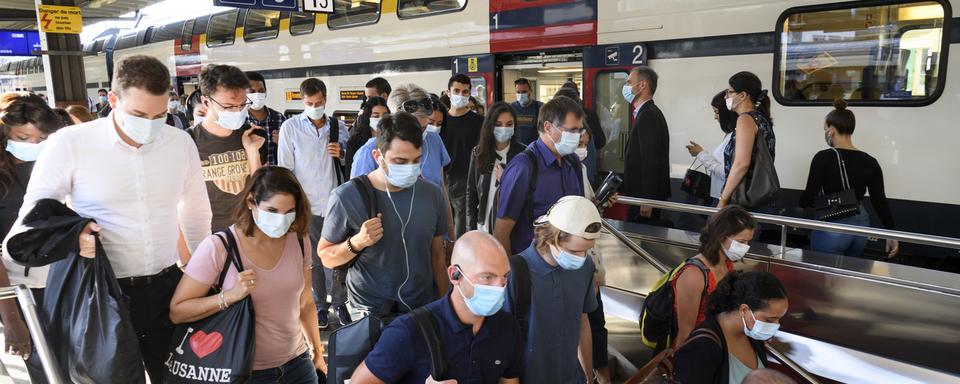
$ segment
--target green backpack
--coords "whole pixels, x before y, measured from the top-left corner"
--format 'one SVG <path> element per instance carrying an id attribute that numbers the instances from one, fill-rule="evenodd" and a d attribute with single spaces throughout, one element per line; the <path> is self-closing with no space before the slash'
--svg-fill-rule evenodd
<path id="1" fill-rule="evenodd" d="M 690 258 L 683 263 L 661 277 L 654 285 L 644 301 L 643 310 L 639 320 L 641 329 L 641 339 L 644 345 L 656 351 L 660 351 L 669 347 L 677 331 L 677 315 L 675 309 L 675 300 L 674 285 L 680 271 L 687 265 L 695 265 L 704 275 L 704 284 L 703 297 L 707 296 L 708 280 L 708 269 L 698 258 Z"/>

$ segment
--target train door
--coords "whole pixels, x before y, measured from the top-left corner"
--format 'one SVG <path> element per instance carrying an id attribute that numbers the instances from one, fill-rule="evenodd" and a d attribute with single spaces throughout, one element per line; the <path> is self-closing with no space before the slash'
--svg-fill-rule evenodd
<path id="1" fill-rule="evenodd" d="M 493 89 L 491 86 L 494 81 L 494 57 L 490 54 L 483 54 L 479 55 L 460 56 L 452 58 L 451 67 L 452 74 L 462 73 L 471 78 L 471 94 L 486 110 L 493 101 Z"/>
<path id="2" fill-rule="evenodd" d="M 582 91 L 583 75 L 582 50 L 571 51 L 497 55 L 497 72 L 498 82 L 496 92 L 497 99 L 510 103 L 516 101 L 516 96 L 514 83 L 517 79 L 524 78 L 530 82 L 532 94 L 531 98 L 545 103 L 551 99 L 564 83 L 571 82 L 577 85 L 577 89 Z"/>

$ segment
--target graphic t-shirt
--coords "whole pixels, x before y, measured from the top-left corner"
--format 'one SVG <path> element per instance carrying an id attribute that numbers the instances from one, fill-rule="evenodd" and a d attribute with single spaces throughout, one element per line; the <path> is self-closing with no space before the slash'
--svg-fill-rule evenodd
<path id="1" fill-rule="evenodd" d="M 213 216 L 211 225 L 213 232 L 221 231 L 233 224 L 234 211 L 237 204 L 243 199 L 240 195 L 243 191 L 249 175 L 249 164 L 242 142 L 243 132 L 250 127 L 245 125 L 227 137 L 219 137 L 210 133 L 198 124 L 189 130 L 190 135 L 196 143 L 200 157 L 203 174 L 207 189 Z M 260 159 L 266 159 L 266 145 L 260 147 Z"/>

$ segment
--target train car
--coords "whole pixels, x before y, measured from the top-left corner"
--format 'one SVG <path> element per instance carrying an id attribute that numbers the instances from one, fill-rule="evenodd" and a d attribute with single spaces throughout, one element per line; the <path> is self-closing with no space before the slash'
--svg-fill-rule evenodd
<path id="1" fill-rule="evenodd" d="M 135 53 L 152 54 L 168 64 L 181 92 L 193 91 L 201 66 L 219 62 L 261 72 L 267 79 L 268 105 L 291 114 L 301 110 L 297 86 L 305 77 L 317 77 L 327 82 L 329 111 L 356 111 L 366 79 L 381 75 L 394 84 L 413 82 L 439 94 L 452 72 L 466 73 L 475 81 L 474 94 L 488 104 L 496 100 L 514 101 L 513 81 L 521 76 L 532 80 L 535 98 L 545 101 L 567 80 L 579 84 L 586 106 L 598 111 L 609 143 L 602 151 L 601 170 L 622 172 L 626 137 L 630 130 L 630 108 L 619 93 L 630 67 L 647 64 L 661 75 L 655 100 L 663 111 L 670 127 L 670 159 L 674 184 L 672 201 L 689 201 L 678 185 L 692 159 L 684 147 L 691 139 L 710 149 L 723 137 L 712 119 L 709 101 L 735 72 L 746 70 L 759 75 L 774 101 L 772 111 L 777 137 L 776 163 L 782 188 L 780 207 L 794 207 L 805 184 L 811 156 L 823 148 L 822 123 L 834 96 L 846 98 L 859 119 L 855 143 L 880 161 L 898 229 L 960 238 L 960 228 L 950 223 L 960 212 L 960 185 L 945 175 L 958 174 L 960 163 L 944 160 L 958 135 L 950 126 L 956 114 L 951 108 L 960 96 L 958 80 L 950 77 L 949 48 L 960 41 L 951 0 L 876 1 L 668 0 L 654 2 L 638 0 L 491 0 L 485 1 L 363 0 L 335 3 L 335 15 L 235 9 L 121 35 L 113 50 L 113 59 Z M 925 256 L 934 266 L 955 262 L 956 252 L 905 245 L 903 253 Z M 19 81 L 31 89 L 42 83 L 29 69 Z M 102 68 L 89 70 L 109 73 L 109 59 Z"/>

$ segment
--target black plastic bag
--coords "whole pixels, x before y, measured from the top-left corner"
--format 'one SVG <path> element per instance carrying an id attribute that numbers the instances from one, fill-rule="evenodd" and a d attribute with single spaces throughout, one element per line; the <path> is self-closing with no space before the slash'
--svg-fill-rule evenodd
<path id="1" fill-rule="evenodd" d="M 131 322 L 128 307 L 99 239 L 96 243 L 96 258 L 89 259 L 72 252 L 64 259 L 51 265 L 47 285 L 44 293 L 43 312 L 47 336 L 59 364 L 61 373 L 74 383 L 145 383 L 145 375 L 137 335 Z"/>
<path id="2" fill-rule="evenodd" d="M 192 323 L 178 325 L 174 333 L 166 363 L 168 368 L 164 378 L 164 383 L 246 383 L 252 374 L 254 347 L 254 328 L 255 320 L 252 302 L 249 296 L 224 310 Z M 220 275 L 216 286 L 211 289 L 210 295 L 219 294 L 231 264 L 239 272 L 244 270 L 238 253 L 235 239 L 228 230 L 217 234 L 227 250 L 228 256 Z"/>

